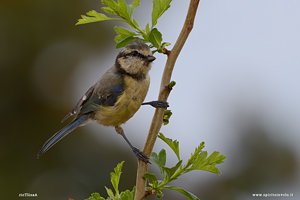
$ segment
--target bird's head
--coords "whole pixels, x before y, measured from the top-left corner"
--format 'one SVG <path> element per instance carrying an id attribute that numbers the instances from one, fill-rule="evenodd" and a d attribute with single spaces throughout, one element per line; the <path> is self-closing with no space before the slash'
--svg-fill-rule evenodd
<path id="1" fill-rule="evenodd" d="M 116 59 L 116 64 L 118 68 L 123 71 L 127 74 L 134 76 L 144 76 L 148 73 L 151 68 L 151 63 L 156 59 L 152 54 L 152 53 L 148 45 L 143 42 L 139 40 L 135 40 L 135 42 L 127 45 L 118 55 Z"/>

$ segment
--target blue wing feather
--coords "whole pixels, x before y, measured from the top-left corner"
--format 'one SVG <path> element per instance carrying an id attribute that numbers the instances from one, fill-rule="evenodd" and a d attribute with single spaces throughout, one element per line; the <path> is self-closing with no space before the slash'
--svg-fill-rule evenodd
<path id="1" fill-rule="evenodd" d="M 82 106 L 81 111 L 80 109 L 80 114 L 86 114 L 97 110 L 99 105 L 106 106 L 114 106 L 117 101 L 119 96 L 124 92 L 124 86 L 121 84 L 117 84 L 119 85 L 115 85 L 112 89 L 110 89 L 108 93 L 104 94 L 99 98 L 100 97 L 96 94 L 93 94 Z"/>

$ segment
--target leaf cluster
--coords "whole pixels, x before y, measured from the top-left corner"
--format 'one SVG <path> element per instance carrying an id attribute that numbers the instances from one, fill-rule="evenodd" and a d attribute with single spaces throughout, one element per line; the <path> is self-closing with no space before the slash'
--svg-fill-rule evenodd
<path id="1" fill-rule="evenodd" d="M 133 17 L 133 13 L 136 7 L 140 5 L 140 0 L 134 0 L 130 6 L 123 0 L 119 0 L 116 2 L 113 0 L 102 0 L 102 4 L 106 7 L 102 7 L 101 9 L 108 14 L 115 16 L 113 17 L 109 17 L 103 13 L 99 13 L 94 10 L 87 12 L 86 15 L 82 15 L 76 24 L 77 25 L 95 22 L 101 21 L 112 20 L 116 20 L 125 22 L 135 31 L 131 31 L 125 28 L 121 27 L 115 27 L 114 30 L 119 34 L 115 37 L 116 45 L 116 49 L 124 47 L 128 44 L 135 39 L 141 39 L 147 43 L 151 43 L 150 47 L 156 48 L 153 52 L 163 53 L 166 46 L 171 44 L 167 42 L 163 42 L 162 34 L 155 26 L 158 20 L 169 7 L 172 0 L 153 0 L 152 21 L 151 29 L 149 23 L 146 25 L 145 29 L 141 29 L 138 23 Z"/>
<path id="2" fill-rule="evenodd" d="M 114 167 L 114 172 L 111 172 L 111 182 L 115 191 L 115 193 L 114 194 L 113 190 L 106 187 L 105 188 L 109 197 L 106 199 L 102 197 L 101 197 L 99 193 L 94 193 L 87 199 L 85 200 L 134 200 L 135 192 L 135 186 L 132 191 L 128 190 L 125 191 L 120 193 L 118 188 L 119 184 L 120 177 L 122 172 L 121 171 L 124 161 L 120 163 L 119 163 L 115 169 Z"/>
<path id="3" fill-rule="evenodd" d="M 165 110 L 164 113 L 163 121 L 163 125 L 165 125 L 169 124 L 169 122 L 170 118 L 173 113 L 172 114 L 171 110 Z"/>
<path id="4" fill-rule="evenodd" d="M 220 170 L 215 165 L 223 163 L 226 156 L 221 154 L 220 155 L 218 151 L 214 151 L 209 157 L 207 151 L 201 150 L 205 147 L 203 142 L 199 145 L 191 155 L 186 164 L 184 165 L 181 163 L 184 162 L 180 159 L 179 150 L 179 143 L 177 140 L 173 140 L 165 137 L 161 132 L 158 137 L 166 143 L 173 151 L 177 157 L 178 161 L 174 166 L 170 168 L 165 166 L 166 164 L 166 152 L 163 148 L 158 154 L 154 152 L 152 153 L 150 158 L 153 162 L 157 164 L 163 177 L 163 180 L 158 180 L 155 174 L 145 173 L 144 177 L 148 180 L 150 186 L 152 186 L 147 189 L 153 193 L 157 192 L 157 197 L 159 198 L 163 196 L 162 189 L 168 189 L 177 191 L 181 193 L 187 197 L 191 200 L 197 200 L 197 197 L 191 193 L 181 188 L 173 186 L 167 186 L 165 185 L 175 180 L 180 176 L 188 172 L 195 170 L 202 170 L 211 172 L 217 174 L 221 174 Z"/>

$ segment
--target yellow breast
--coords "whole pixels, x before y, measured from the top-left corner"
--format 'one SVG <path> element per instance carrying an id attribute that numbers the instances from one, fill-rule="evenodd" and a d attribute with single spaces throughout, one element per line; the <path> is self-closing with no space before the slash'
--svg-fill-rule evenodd
<path id="1" fill-rule="evenodd" d="M 129 76 L 124 77 L 124 92 L 119 96 L 117 101 L 114 106 L 100 106 L 99 111 L 95 113 L 95 118 L 99 124 L 106 126 L 119 126 L 127 121 L 137 112 L 145 98 L 149 88 L 150 78 L 148 74 L 144 80 L 136 80 Z"/>

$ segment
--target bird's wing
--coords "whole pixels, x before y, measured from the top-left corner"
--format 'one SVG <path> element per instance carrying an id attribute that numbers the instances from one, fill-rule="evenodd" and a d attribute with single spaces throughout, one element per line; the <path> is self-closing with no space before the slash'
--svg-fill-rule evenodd
<path id="1" fill-rule="evenodd" d="M 111 75 L 109 80 L 105 80 L 105 79 L 110 77 L 109 76 L 105 78 L 96 83 L 96 86 L 93 93 L 89 99 L 84 102 L 79 113 L 81 114 L 85 114 L 93 112 L 97 110 L 98 110 L 100 105 L 105 106 L 114 106 L 117 101 L 119 96 L 124 92 L 124 86 L 121 78 L 116 77 Z"/>
<path id="2" fill-rule="evenodd" d="M 62 123 L 71 116 L 78 113 L 78 112 L 83 104 L 92 96 L 95 86 L 94 84 L 93 86 L 89 88 L 87 92 L 83 95 L 76 105 L 64 118 L 61 122 Z"/>
<path id="3" fill-rule="evenodd" d="M 91 87 L 88 91 L 83 97 L 83 101 L 80 100 L 76 106 L 75 107 L 76 109 L 80 108 L 79 109 L 78 115 L 84 115 L 98 110 L 100 105 L 105 106 L 114 106 L 117 101 L 119 96 L 124 92 L 124 85 L 122 76 L 117 73 L 116 74 L 116 70 L 115 66 L 113 66 L 105 73 L 95 85 Z"/>
<path id="4" fill-rule="evenodd" d="M 121 76 L 116 73 L 116 69 L 114 65 L 113 67 L 108 70 L 100 79 L 97 83 L 92 86 L 82 97 L 78 102 L 71 112 L 70 111 L 62 121 L 63 122 L 64 121 L 71 116 L 75 114 L 83 115 L 96 111 L 99 107 L 99 105 L 108 106 L 114 106 L 117 101 L 117 98 L 123 93 L 124 89 L 123 80 Z"/>

